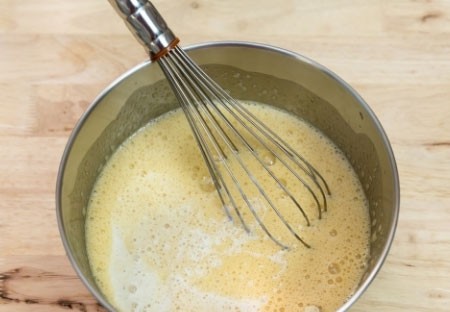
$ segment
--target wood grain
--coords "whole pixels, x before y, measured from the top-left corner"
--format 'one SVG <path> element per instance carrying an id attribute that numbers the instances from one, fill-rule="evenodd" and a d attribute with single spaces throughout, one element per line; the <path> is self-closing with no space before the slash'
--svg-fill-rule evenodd
<path id="1" fill-rule="evenodd" d="M 378 277 L 351 311 L 449 311 L 450 303 L 450 72 L 450 2 L 446 0 L 399 0 L 395 1 L 331 0 L 310 1 L 302 0 L 231 0 L 227 1 L 209 0 L 156 0 L 155 3 L 184 44 L 214 40 L 242 40 L 263 42 L 287 48 L 312 58 L 330 68 L 354 86 L 371 106 L 384 126 L 394 148 L 401 179 L 401 211 L 397 234 L 390 254 Z M 64 1 L 53 0 L 31 1 L 2 0 L 0 4 L 0 294 L 0 311 L 102 311 L 72 269 L 62 247 L 55 217 L 54 191 L 59 161 L 69 134 L 82 113 L 99 92 L 124 71 L 145 59 L 145 55 L 106 1 L 94 0 Z"/>

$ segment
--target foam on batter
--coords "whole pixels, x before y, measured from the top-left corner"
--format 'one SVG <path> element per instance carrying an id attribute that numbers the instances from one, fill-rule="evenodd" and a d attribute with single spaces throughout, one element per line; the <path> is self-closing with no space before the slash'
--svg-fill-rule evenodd
<path id="1" fill-rule="evenodd" d="M 126 141 L 109 160 L 95 185 L 87 211 L 86 228 L 87 249 L 92 270 L 97 283 L 107 298 L 121 311 L 335 311 L 352 294 L 365 270 L 369 249 L 369 217 L 367 204 L 359 181 L 343 154 L 322 134 L 306 123 L 282 111 L 260 104 L 249 104 L 248 108 L 273 128 L 282 137 L 310 161 L 324 176 L 333 192 L 328 201 L 328 211 L 322 220 L 313 220 L 311 227 L 302 227 L 301 236 L 312 246 L 309 250 L 296 241 L 290 242 L 291 249 L 283 250 L 257 229 L 247 234 L 238 223 L 230 222 L 226 216 L 215 191 L 208 182 L 208 173 L 182 111 L 171 112 L 150 123 Z"/>

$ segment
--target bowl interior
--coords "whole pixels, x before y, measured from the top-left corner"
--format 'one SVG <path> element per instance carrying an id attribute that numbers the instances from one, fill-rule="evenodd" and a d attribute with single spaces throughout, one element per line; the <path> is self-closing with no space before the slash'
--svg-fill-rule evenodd
<path id="1" fill-rule="evenodd" d="M 204 67 L 205 71 L 237 99 L 257 101 L 279 107 L 301 117 L 314 125 L 329 137 L 344 152 L 356 171 L 364 188 L 369 204 L 371 223 L 371 257 L 367 271 L 354 295 L 340 310 L 345 311 L 361 294 L 373 279 L 385 259 L 393 237 L 398 216 L 399 194 L 398 176 L 391 148 L 380 124 L 368 106 L 345 82 L 323 67 L 301 56 L 276 48 L 254 44 L 236 43 L 217 43 L 201 45 L 189 49 L 189 54 Z M 113 310 L 95 284 L 90 270 L 86 251 L 84 231 L 86 207 L 94 182 L 108 158 L 123 141 L 153 118 L 179 106 L 158 66 L 147 62 L 133 69 L 118 79 L 97 98 L 80 120 L 71 136 L 62 160 L 57 185 L 57 209 L 61 235 L 69 257 L 80 278 L 105 307 Z"/>

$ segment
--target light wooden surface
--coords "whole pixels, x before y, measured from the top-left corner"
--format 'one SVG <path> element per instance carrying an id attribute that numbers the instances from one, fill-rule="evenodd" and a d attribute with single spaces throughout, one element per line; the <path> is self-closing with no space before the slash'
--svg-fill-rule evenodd
<path id="1" fill-rule="evenodd" d="M 372 107 L 384 126 L 394 148 L 401 179 L 401 211 L 396 238 L 386 263 L 375 281 L 351 311 L 450 311 L 450 1 L 416 0 L 374 1 L 358 0 L 244 0 L 154 0 L 155 4 L 184 44 L 214 40 L 244 40 L 268 43 L 295 51 L 312 58 L 330 68 L 354 86 Z M 83 111 L 100 91 L 125 70 L 144 60 L 146 56 L 105 0 L 82 0 L 72 1 L 52 0 L 32 1 L 0 0 L 0 311 L 97 311 L 101 309 L 76 276 L 65 255 L 59 236 L 55 213 L 54 193 L 57 170 L 68 135 Z"/>

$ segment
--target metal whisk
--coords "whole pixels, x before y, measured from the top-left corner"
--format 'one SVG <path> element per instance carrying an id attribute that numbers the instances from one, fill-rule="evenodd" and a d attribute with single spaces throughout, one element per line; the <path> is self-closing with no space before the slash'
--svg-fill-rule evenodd
<path id="1" fill-rule="evenodd" d="M 323 212 L 327 210 L 327 197 L 330 193 L 329 187 L 323 177 L 312 165 L 262 122 L 244 105 L 233 98 L 217 84 L 178 46 L 179 40 L 168 27 L 154 6 L 148 0 L 109 0 L 135 36 L 148 52 L 151 60 L 157 62 L 166 76 L 185 114 L 209 171 L 211 178 L 204 183 L 217 191 L 224 208 L 229 218 L 237 217 L 246 231 L 250 231 L 249 220 L 256 220 L 256 224 L 277 244 L 283 248 L 289 248 L 271 227 L 275 219 L 283 223 L 285 229 L 306 247 L 311 247 L 297 233 L 303 225 L 309 226 L 311 222 L 308 216 L 312 211 L 311 207 L 306 207 L 301 203 L 307 198 L 313 205 L 317 219 L 321 219 Z M 303 222 L 292 222 L 292 213 L 285 213 L 285 209 L 294 209 L 297 215 L 300 213 Z M 285 183 L 288 179 L 296 182 Z"/>

